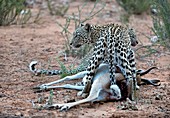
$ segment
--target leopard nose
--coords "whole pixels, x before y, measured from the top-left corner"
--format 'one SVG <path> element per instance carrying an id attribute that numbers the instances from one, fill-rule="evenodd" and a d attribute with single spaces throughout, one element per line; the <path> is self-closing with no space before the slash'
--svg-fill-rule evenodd
<path id="1" fill-rule="evenodd" d="M 72 45 L 72 43 L 69 44 Z"/>
<path id="2" fill-rule="evenodd" d="M 138 44 L 138 41 L 136 41 L 136 44 Z"/>

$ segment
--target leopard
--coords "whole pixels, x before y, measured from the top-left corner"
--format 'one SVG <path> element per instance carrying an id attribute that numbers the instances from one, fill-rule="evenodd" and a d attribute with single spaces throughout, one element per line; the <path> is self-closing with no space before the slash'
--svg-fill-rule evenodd
<path id="1" fill-rule="evenodd" d="M 110 78 L 111 83 L 110 90 L 116 84 L 115 73 L 115 66 L 113 65 L 118 65 L 121 69 L 121 71 L 124 76 L 125 77 L 127 86 L 132 86 L 136 89 L 137 85 L 136 78 L 136 66 L 135 55 L 133 50 L 131 46 L 134 46 L 130 43 L 135 39 L 137 44 L 137 38 L 134 30 L 133 29 L 122 25 L 111 23 L 103 25 L 95 25 L 88 23 L 82 23 L 77 27 L 73 33 L 73 37 L 70 44 L 73 48 L 78 48 L 85 44 L 90 44 L 94 45 L 93 52 L 92 56 L 90 58 L 89 63 L 86 69 L 88 72 L 84 78 L 83 77 L 85 87 L 84 88 L 80 93 L 81 96 L 83 93 L 87 93 L 90 91 L 92 82 L 92 78 L 94 77 L 96 70 L 100 64 L 100 63 L 104 62 L 109 64 L 109 68 Z M 131 100 L 135 99 L 130 95 L 128 95 Z"/>
<path id="2" fill-rule="evenodd" d="M 86 55 L 86 56 L 81 59 L 81 63 L 78 66 L 78 67 L 71 69 L 67 69 L 67 71 L 59 70 L 61 69 L 56 70 L 52 69 L 53 70 L 47 69 L 40 69 L 36 68 L 36 64 L 37 66 L 39 62 L 35 60 L 30 62 L 29 66 L 29 70 L 35 75 L 37 76 L 42 75 L 51 75 L 49 76 L 56 75 L 60 75 L 62 74 L 67 76 L 70 75 L 76 74 L 82 71 L 85 71 L 88 65 L 88 63 L 93 52 L 93 47 Z M 131 46 L 135 47 L 138 43 L 138 41 L 135 34 L 134 29 L 130 28 L 129 31 L 129 33 L 131 41 Z M 132 59 L 131 61 L 133 61 Z M 130 55 L 129 56 L 130 58 Z"/>

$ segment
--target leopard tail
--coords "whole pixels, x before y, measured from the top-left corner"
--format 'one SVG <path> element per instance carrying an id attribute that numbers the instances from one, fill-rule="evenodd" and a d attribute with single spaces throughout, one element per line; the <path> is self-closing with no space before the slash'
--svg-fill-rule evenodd
<path id="1" fill-rule="evenodd" d="M 82 71 L 86 70 L 86 66 L 82 64 L 76 68 L 75 69 L 65 70 L 64 71 L 60 70 L 53 70 L 41 69 L 37 69 L 35 66 L 39 63 L 36 61 L 32 61 L 29 65 L 29 69 L 33 74 L 38 75 L 42 75 L 40 74 L 47 75 L 62 75 L 60 74 L 70 75 L 75 74 Z"/>
<path id="2" fill-rule="evenodd" d="M 40 74 L 51 75 L 57 75 L 62 74 L 61 70 L 49 70 L 41 69 L 37 69 L 35 66 L 39 63 L 36 61 L 32 61 L 29 65 L 29 70 L 36 75 L 42 75 Z"/>

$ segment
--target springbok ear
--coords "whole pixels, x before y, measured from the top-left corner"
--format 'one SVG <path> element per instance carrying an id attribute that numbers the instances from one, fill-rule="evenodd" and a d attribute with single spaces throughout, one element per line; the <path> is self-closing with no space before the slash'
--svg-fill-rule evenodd
<path id="1" fill-rule="evenodd" d="M 88 22 L 87 25 L 86 23 L 84 27 L 85 29 L 86 30 L 89 32 L 91 28 L 91 26 Z"/>

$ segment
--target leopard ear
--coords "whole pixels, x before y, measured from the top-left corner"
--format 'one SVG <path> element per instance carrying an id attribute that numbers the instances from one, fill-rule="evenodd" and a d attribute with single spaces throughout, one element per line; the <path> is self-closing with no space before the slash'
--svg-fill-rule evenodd
<path id="1" fill-rule="evenodd" d="M 86 30 L 89 32 L 91 30 L 91 26 L 88 22 L 87 25 L 86 23 L 84 27 L 85 29 Z"/>
<path id="2" fill-rule="evenodd" d="M 85 25 L 82 23 L 80 23 L 80 27 L 83 27 Z"/>

